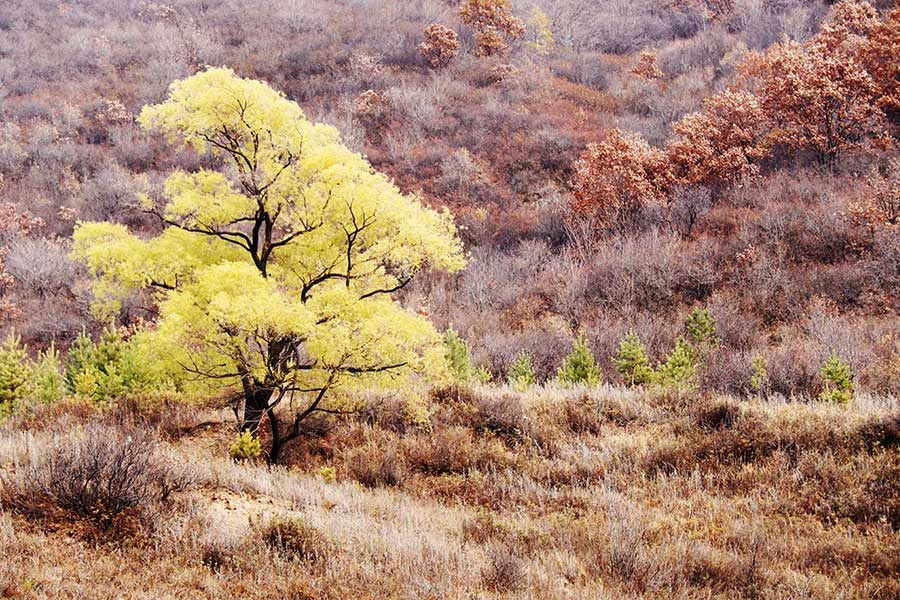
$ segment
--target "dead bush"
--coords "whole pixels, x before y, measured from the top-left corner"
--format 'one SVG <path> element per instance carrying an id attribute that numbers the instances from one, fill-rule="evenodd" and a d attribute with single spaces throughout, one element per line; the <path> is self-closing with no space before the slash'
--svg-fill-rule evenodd
<path id="1" fill-rule="evenodd" d="M 595 403 L 589 398 L 582 397 L 577 399 L 566 399 L 563 406 L 563 411 L 566 425 L 570 431 L 576 434 L 585 434 L 598 435 L 602 432 L 603 420 Z"/>
<path id="2" fill-rule="evenodd" d="M 598 435 L 602 433 L 604 424 L 610 423 L 623 428 L 631 423 L 642 422 L 646 420 L 641 411 L 641 406 L 634 402 L 617 398 L 595 397 L 585 395 L 575 398 L 568 398 L 563 402 L 562 413 L 565 425 L 572 433 Z"/>
<path id="3" fill-rule="evenodd" d="M 858 427 L 857 434 L 867 449 L 871 451 L 895 448 L 900 446 L 900 415 L 890 415 L 892 416 L 873 417 Z"/>
<path id="4" fill-rule="evenodd" d="M 512 395 L 505 395 L 500 397 L 492 396 L 478 396 L 475 403 L 476 411 L 474 427 L 478 431 L 495 433 L 510 441 L 522 441 L 529 436 L 531 430 L 527 413 L 520 398 Z"/>
<path id="5" fill-rule="evenodd" d="M 198 550 L 200 562 L 209 569 L 217 573 L 234 566 L 239 562 L 240 555 L 247 550 L 242 540 L 208 534 L 198 541 Z"/>
<path id="6" fill-rule="evenodd" d="M 858 455 L 845 459 L 836 454 L 810 451 L 799 456 L 796 472 L 800 499 L 796 506 L 815 515 L 824 522 L 838 522 L 845 519 L 855 523 L 885 524 L 896 529 L 900 523 L 900 460 L 894 452 L 884 452 L 872 455 Z"/>
<path id="7" fill-rule="evenodd" d="M 404 459 L 394 440 L 390 439 L 386 436 L 377 436 L 360 446 L 350 449 L 343 459 L 344 467 L 351 478 L 368 487 L 397 486 L 401 484 L 404 478 L 406 467 Z"/>
<path id="8" fill-rule="evenodd" d="M 717 469 L 724 465 L 744 464 L 757 462 L 771 455 L 776 449 L 785 445 L 790 446 L 790 442 L 781 439 L 769 423 L 750 417 L 734 417 L 729 409 L 712 408 L 695 417 L 706 424 L 706 430 L 688 430 L 673 438 L 661 441 L 643 458 L 642 465 L 647 473 L 687 473 L 696 468 Z M 723 428 L 731 420 L 731 426 Z"/>
<path id="9" fill-rule="evenodd" d="M 640 591 L 645 590 L 652 573 L 653 565 L 648 554 L 648 527 L 642 514 L 623 504 L 614 504 L 609 507 L 607 515 L 607 535 L 608 543 L 598 558 L 600 570 L 620 580 L 633 590 Z"/>
<path id="10" fill-rule="evenodd" d="M 502 467 L 510 463 L 511 459 L 502 443 L 495 439 L 476 439 L 469 428 L 454 426 L 438 430 L 431 435 L 411 436 L 403 439 L 404 453 L 411 468 L 431 475 L 462 474 L 474 469 L 483 470 Z"/>
<path id="11" fill-rule="evenodd" d="M 56 508 L 69 516 L 89 521 L 104 528 L 110 528 L 133 517 L 148 516 L 159 510 L 172 494 L 186 489 L 191 481 L 184 471 L 177 469 L 163 456 L 151 434 L 141 430 L 92 425 L 82 430 L 59 438 L 45 448 L 39 448 L 23 457 L 12 473 L 3 478 L 3 494 L 8 504 L 28 516 L 53 518 Z"/>
<path id="12" fill-rule="evenodd" d="M 287 556 L 308 562 L 317 562 L 325 560 L 333 551 L 332 544 L 325 535 L 302 518 L 295 518 L 275 517 L 263 528 L 262 537 L 267 546 Z"/>
<path id="13" fill-rule="evenodd" d="M 462 524 L 461 531 L 462 539 L 467 542 L 488 546 L 499 545 L 505 548 L 508 553 L 523 557 L 534 557 L 545 547 L 548 540 L 541 532 L 523 525 L 520 521 L 513 519 L 505 519 L 487 510 L 480 510 L 472 517 L 466 518 Z"/>
<path id="14" fill-rule="evenodd" d="M 483 584 L 489 589 L 501 592 L 507 592 L 519 590 L 524 586 L 526 576 L 522 559 L 516 556 L 503 546 L 498 545 L 490 548 L 488 552 L 488 564 L 482 575 Z"/>
<path id="15" fill-rule="evenodd" d="M 741 413 L 740 406 L 732 401 L 721 400 L 703 405 L 694 410 L 693 418 L 696 424 L 704 430 L 711 430 L 728 429 L 734 426 Z"/>

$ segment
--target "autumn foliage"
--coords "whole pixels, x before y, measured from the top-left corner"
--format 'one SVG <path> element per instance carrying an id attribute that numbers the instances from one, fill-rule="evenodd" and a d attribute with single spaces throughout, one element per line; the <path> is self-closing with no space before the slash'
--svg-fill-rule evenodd
<path id="1" fill-rule="evenodd" d="M 639 57 L 637 62 L 630 72 L 635 75 L 644 79 L 653 80 L 661 78 L 663 74 L 658 65 L 656 53 L 651 51 L 645 51 L 640 53 Z"/>
<path id="2" fill-rule="evenodd" d="M 420 55 L 428 62 L 431 67 L 436 68 L 444 67 L 458 54 L 459 44 L 457 35 L 455 31 L 443 25 L 437 24 L 432 24 L 424 30 L 423 42 L 418 47 Z"/>
<path id="3" fill-rule="evenodd" d="M 862 148 L 885 130 L 884 114 L 876 102 L 881 95 L 879 86 L 865 67 L 862 58 L 867 36 L 877 23 L 877 13 L 866 3 L 843 2 L 836 7 L 833 23 L 823 26 L 821 32 L 804 44 L 786 41 L 775 45 L 763 54 L 752 54 L 741 67 L 745 86 L 756 91 L 773 130 L 773 139 L 786 153 L 809 152 L 822 164 L 832 165 L 843 152 Z"/>
<path id="4" fill-rule="evenodd" d="M 652 148 L 638 135 L 615 128 L 603 142 L 591 145 L 576 166 L 576 179 L 573 210 L 581 216 L 588 215 L 598 224 L 614 227 L 625 227 L 644 203 L 663 200 L 665 187 L 665 155 L 662 151 Z"/>
<path id="5" fill-rule="evenodd" d="M 861 59 L 866 69 L 876 84 L 879 95 L 878 102 L 880 107 L 892 117 L 895 123 L 900 122 L 900 58 L 900 8 L 894 8 L 888 15 L 885 20 L 874 24 L 869 31 L 867 39 L 861 49 Z"/>
<path id="6" fill-rule="evenodd" d="M 490 56 L 502 54 L 508 50 L 510 41 L 520 39 L 525 34 L 525 26 L 521 20 L 512 15 L 509 0 L 466 0 L 459 12 L 463 22 L 473 28 L 476 32 L 476 53 L 480 56 Z"/>
<path id="7" fill-rule="evenodd" d="M 714 187 L 746 176 L 755 175 L 759 169 L 757 163 L 765 154 L 766 116 L 757 97 L 747 92 L 726 90 L 707 99 L 703 104 L 703 110 L 685 116 L 674 125 L 675 138 L 669 142 L 666 148 L 666 155 L 671 177 L 680 184 Z"/>
<path id="8" fill-rule="evenodd" d="M 653 149 L 637 135 L 614 130 L 604 142 L 590 146 L 577 165 L 574 186 L 573 214 L 579 219 L 590 218 L 603 225 L 622 225 L 622 218 L 644 206 L 666 200 L 673 189 L 699 185 L 715 191 L 740 179 L 758 175 L 765 160 L 812 158 L 819 164 L 833 168 L 839 158 L 853 152 L 871 152 L 890 144 L 887 111 L 898 110 L 900 71 L 897 58 L 900 47 L 899 10 L 895 10 L 882 22 L 870 4 L 846 0 L 836 6 L 832 20 L 804 44 L 785 40 L 763 52 L 751 53 L 738 67 L 739 75 L 730 87 L 704 100 L 701 110 L 684 116 L 672 125 L 673 137 L 660 149 Z M 648 79 L 655 77 L 655 56 L 644 52 L 632 72 Z M 892 220 L 891 201 L 875 201 L 876 211 Z"/>

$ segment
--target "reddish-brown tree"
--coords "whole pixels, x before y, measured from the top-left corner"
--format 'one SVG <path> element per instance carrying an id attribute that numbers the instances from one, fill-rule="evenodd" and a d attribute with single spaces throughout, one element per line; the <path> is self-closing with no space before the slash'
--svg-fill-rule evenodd
<path id="1" fill-rule="evenodd" d="M 758 173 L 758 162 L 766 153 L 765 142 L 766 116 L 758 98 L 749 92 L 725 90 L 703 101 L 703 110 L 685 116 L 672 126 L 676 137 L 667 144 L 666 153 L 673 179 L 680 185 L 702 185 L 712 188 Z"/>
<path id="2" fill-rule="evenodd" d="M 463 22 L 476 30 L 476 53 L 480 56 L 490 56 L 505 53 L 509 47 L 509 41 L 521 38 L 525 32 L 525 26 L 523 22 L 512 14 L 509 0 L 466 0 L 460 10 L 460 16 Z"/>
<path id="3" fill-rule="evenodd" d="M 890 12 L 885 20 L 877 23 L 870 29 L 867 40 L 861 49 L 862 60 L 867 70 L 874 80 L 878 88 L 879 104 L 892 118 L 894 122 L 900 124 L 900 6 Z"/>
<path id="4" fill-rule="evenodd" d="M 659 68 L 657 62 L 657 56 L 655 52 L 649 51 L 644 51 L 640 53 L 637 63 L 630 71 L 633 74 L 648 80 L 653 80 L 661 78 L 663 74 Z"/>
<path id="5" fill-rule="evenodd" d="M 879 87 L 860 59 L 866 36 L 877 23 L 877 15 L 869 4 L 845 1 L 836 7 L 833 21 L 805 44 L 787 41 L 776 44 L 762 54 L 751 54 L 741 67 L 743 83 L 758 93 L 762 107 L 772 122 L 773 140 L 789 152 L 811 150 L 821 164 L 833 165 L 839 155 L 849 150 L 863 147 L 873 139 L 882 137 L 885 131 L 884 114 L 877 104 Z"/>
<path id="6" fill-rule="evenodd" d="M 614 129 L 603 142 L 590 145 L 577 163 L 573 199 L 571 207 L 575 218 L 591 218 L 596 225 L 617 228 L 622 228 L 628 225 L 641 207 L 647 204 L 662 201 L 668 184 L 665 166 L 665 154 L 660 150 L 650 147 L 645 140 L 636 134 Z"/>
<path id="7" fill-rule="evenodd" d="M 458 53 L 459 45 L 457 34 L 454 30 L 440 24 L 432 24 L 425 29 L 423 42 L 418 47 L 420 55 L 434 68 L 438 68 L 446 66 Z"/>

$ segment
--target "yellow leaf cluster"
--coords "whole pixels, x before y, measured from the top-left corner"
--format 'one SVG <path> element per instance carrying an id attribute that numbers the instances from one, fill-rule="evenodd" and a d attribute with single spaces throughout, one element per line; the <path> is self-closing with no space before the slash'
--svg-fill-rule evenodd
<path id="1" fill-rule="evenodd" d="M 139 124 L 219 160 L 219 168 L 173 173 L 166 180 L 162 198 L 144 200 L 145 206 L 167 225 L 160 235 L 144 240 L 121 224 L 80 222 L 75 230 L 73 256 L 88 267 L 95 280 L 95 307 L 101 315 L 113 315 L 124 298 L 142 291 L 156 301 L 160 315 L 155 329 L 143 335 L 142 341 L 190 378 L 219 386 L 253 381 L 260 385 L 289 385 L 294 390 L 342 385 L 396 385 L 415 372 L 439 375 L 443 365 L 440 337 L 428 320 L 398 304 L 393 293 L 421 269 L 458 270 L 464 266 L 463 252 L 451 215 L 425 207 L 416 197 L 402 194 L 388 178 L 374 171 L 365 159 L 344 146 L 336 129 L 307 120 L 299 106 L 262 82 L 240 78 L 227 68 L 211 68 L 171 85 L 167 101 L 143 108 Z"/>

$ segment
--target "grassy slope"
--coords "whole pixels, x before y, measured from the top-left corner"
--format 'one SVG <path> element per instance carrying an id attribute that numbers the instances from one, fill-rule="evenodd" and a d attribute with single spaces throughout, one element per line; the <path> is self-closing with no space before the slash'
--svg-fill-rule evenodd
<path id="1" fill-rule="evenodd" d="M 9 509 L 0 519 L 0 588 L 9 597 L 157 598 L 161 597 L 334 598 L 650 598 L 897 598 L 900 548 L 900 430 L 895 405 L 868 400 L 856 408 L 735 402 L 727 399 L 664 399 L 611 388 L 592 393 L 541 390 L 519 396 L 503 390 L 456 391 L 436 398 L 432 433 L 405 428 L 395 406 L 372 409 L 375 426 L 352 422 L 334 424 L 294 448 L 295 469 L 235 465 L 223 458 L 232 432 L 228 422 L 168 438 L 167 451 L 191 470 L 198 486 L 144 524 L 127 543 L 87 541 L 77 522 L 29 520 Z M 264 544 L 265 525 L 274 516 L 300 516 L 321 535 L 312 539 L 324 557 L 310 563 Z M 45 429 L 25 434 L 12 426 L 3 431 L 0 452 L 7 471 L 27 445 L 33 451 L 83 419 L 64 413 Z M 335 466 L 338 481 L 327 484 L 317 472 L 322 465 Z"/>

